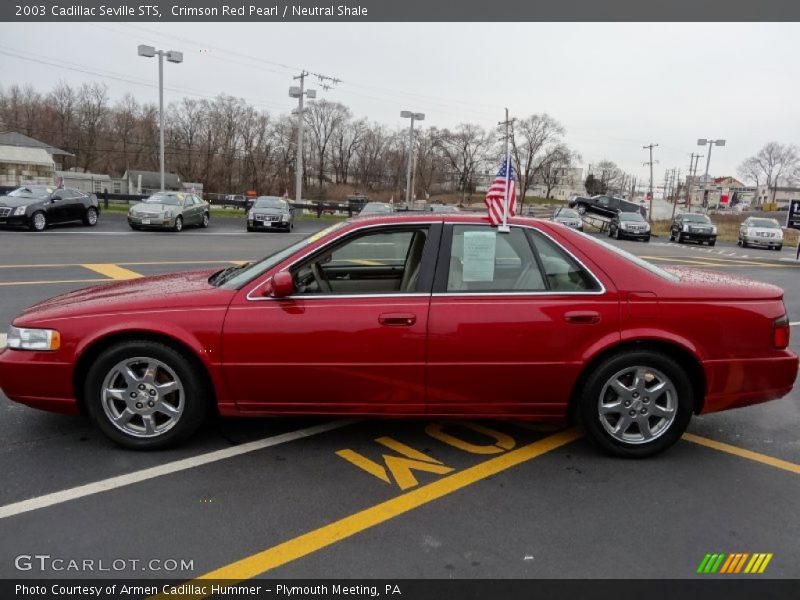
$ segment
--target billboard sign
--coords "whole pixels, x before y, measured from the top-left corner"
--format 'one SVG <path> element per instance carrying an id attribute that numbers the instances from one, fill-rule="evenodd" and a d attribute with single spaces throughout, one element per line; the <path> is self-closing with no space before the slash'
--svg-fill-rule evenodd
<path id="1" fill-rule="evenodd" d="M 787 220 L 786 227 L 794 229 L 800 229 L 800 199 L 792 199 L 790 201 L 789 208 L 787 216 Z"/>

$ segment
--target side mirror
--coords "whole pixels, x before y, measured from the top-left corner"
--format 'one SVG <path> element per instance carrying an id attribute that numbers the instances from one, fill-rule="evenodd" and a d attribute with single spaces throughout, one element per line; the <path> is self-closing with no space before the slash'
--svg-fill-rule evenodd
<path id="1" fill-rule="evenodd" d="M 284 271 L 282 271 L 273 276 L 271 284 L 266 291 L 270 296 L 277 298 L 283 298 L 292 295 L 295 291 L 295 285 L 291 273 Z"/>

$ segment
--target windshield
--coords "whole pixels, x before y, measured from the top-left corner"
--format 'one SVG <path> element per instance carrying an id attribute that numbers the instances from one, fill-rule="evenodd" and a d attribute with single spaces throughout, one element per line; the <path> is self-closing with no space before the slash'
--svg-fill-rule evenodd
<path id="1" fill-rule="evenodd" d="M 255 201 L 254 208 L 266 208 L 287 209 L 287 206 L 284 200 L 277 198 L 264 197 L 260 197 Z"/>
<path id="2" fill-rule="evenodd" d="M 643 222 L 644 220 L 640 213 L 626 213 L 624 212 L 619 214 L 619 219 L 622 221 L 630 221 Z"/>
<path id="3" fill-rule="evenodd" d="M 340 221 L 288 247 L 278 251 L 254 263 L 248 263 L 229 273 L 227 277 L 219 281 L 213 281 L 215 285 L 225 289 L 238 289 L 249 282 L 258 277 L 302 248 L 341 228 L 346 225 L 348 221 Z"/>
<path id="4" fill-rule="evenodd" d="M 570 209 L 561 209 L 556 216 L 562 218 L 578 219 L 580 218 L 579 214 L 575 211 Z"/>
<path id="5" fill-rule="evenodd" d="M 620 248 L 585 233 L 578 233 L 595 243 L 611 251 L 632 263 L 664 279 L 675 282 L 679 282 L 680 278 Z"/>
<path id="6" fill-rule="evenodd" d="M 777 221 L 770 219 L 756 218 L 754 219 L 750 219 L 748 225 L 750 227 L 773 228 L 781 228 Z"/>
<path id="7" fill-rule="evenodd" d="M 29 187 L 21 187 L 14 190 L 7 194 L 9 197 L 16 197 L 38 199 L 47 199 L 54 190 L 51 188 L 37 187 L 31 186 Z"/>
<path id="8" fill-rule="evenodd" d="M 158 203 L 173 206 L 182 206 L 184 195 L 182 194 L 156 193 L 145 200 L 144 203 Z"/>
<path id="9" fill-rule="evenodd" d="M 687 214 L 689 213 L 683 215 L 683 220 L 689 222 L 710 223 L 710 219 L 707 216 L 699 214 Z"/>
<path id="10" fill-rule="evenodd" d="M 381 203 L 368 203 L 362 210 L 360 214 L 364 215 L 369 214 L 387 214 L 391 212 L 391 207 L 389 204 Z"/>

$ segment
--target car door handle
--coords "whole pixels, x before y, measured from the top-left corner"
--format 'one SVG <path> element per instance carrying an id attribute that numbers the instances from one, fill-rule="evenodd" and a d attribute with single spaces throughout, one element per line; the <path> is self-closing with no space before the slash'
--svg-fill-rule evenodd
<path id="1" fill-rule="evenodd" d="M 601 322 L 601 317 L 599 313 L 594 311 L 569 311 L 564 314 L 565 321 L 576 324 L 595 324 Z"/>
<path id="2" fill-rule="evenodd" d="M 388 326 L 404 326 L 406 327 L 414 325 L 416 321 L 416 315 L 409 313 L 384 313 L 379 315 L 378 320 L 380 324 Z"/>

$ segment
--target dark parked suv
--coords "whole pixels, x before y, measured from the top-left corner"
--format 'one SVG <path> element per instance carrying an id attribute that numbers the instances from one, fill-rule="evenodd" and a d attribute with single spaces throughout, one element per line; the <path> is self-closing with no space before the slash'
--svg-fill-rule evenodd
<path id="1" fill-rule="evenodd" d="M 76 189 L 51 186 L 30 185 L 18 188 L 0 197 L 0 225 L 27 227 L 34 231 L 42 231 L 51 224 L 77 221 L 89 226 L 97 225 L 100 210 L 96 196 L 86 194 Z"/>
<path id="2" fill-rule="evenodd" d="M 670 241 L 676 241 L 681 244 L 687 241 L 693 241 L 701 243 L 706 243 L 710 246 L 715 246 L 717 235 L 717 228 L 711 222 L 708 216 L 697 213 L 684 213 L 676 216 L 673 220 L 670 231 Z"/>
<path id="3" fill-rule="evenodd" d="M 574 208 L 582 215 L 588 213 L 593 213 L 601 216 L 610 218 L 615 216 L 621 212 L 631 212 L 638 213 L 646 218 L 646 212 L 644 207 L 632 202 L 619 198 L 607 195 L 598 195 L 590 198 L 578 196 L 569 202 L 569 207 Z"/>

